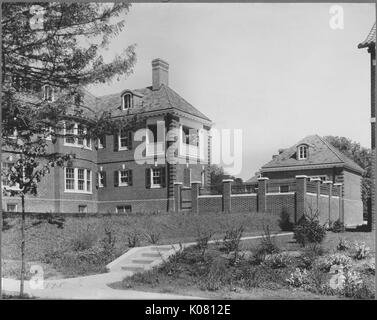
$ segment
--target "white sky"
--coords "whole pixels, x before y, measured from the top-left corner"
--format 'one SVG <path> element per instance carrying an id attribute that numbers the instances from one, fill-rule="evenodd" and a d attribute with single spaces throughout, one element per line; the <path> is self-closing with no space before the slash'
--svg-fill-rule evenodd
<path id="1" fill-rule="evenodd" d="M 243 165 L 240 177 L 247 180 L 281 148 L 289 147 L 308 134 L 345 136 L 359 142 L 365 147 L 370 147 L 370 60 L 366 50 L 357 49 L 357 45 L 365 39 L 375 20 L 375 6 L 371 4 L 344 4 L 344 30 L 333 30 L 329 26 L 331 4 L 163 4 L 134 4 L 126 18 L 126 29 L 112 42 L 104 56 L 110 58 L 130 44 L 136 43 L 137 63 L 133 74 L 129 78 L 90 89 L 96 96 L 119 92 L 127 88 L 134 89 L 151 85 L 151 61 L 155 58 L 162 58 L 170 64 L 169 86 L 214 121 L 216 128 L 243 129 Z"/>

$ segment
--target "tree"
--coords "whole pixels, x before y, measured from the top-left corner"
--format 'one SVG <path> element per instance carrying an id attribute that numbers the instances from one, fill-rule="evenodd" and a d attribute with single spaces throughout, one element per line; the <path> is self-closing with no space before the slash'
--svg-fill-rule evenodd
<path id="1" fill-rule="evenodd" d="M 333 136 L 326 136 L 325 138 L 328 142 L 339 150 L 351 159 L 361 167 L 365 170 L 362 179 L 362 198 L 364 210 L 364 214 L 368 216 L 368 222 L 371 222 L 368 210 L 368 203 L 371 198 L 372 174 L 372 163 L 373 159 L 371 150 L 367 148 L 362 147 L 359 143 L 353 141 L 345 137 Z"/>
<path id="2" fill-rule="evenodd" d="M 133 45 L 128 47 L 110 62 L 105 62 L 100 50 L 105 49 L 111 38 L 119 34 L 124 26 L 124 16 L 129 11 L 130 5 L 126 3 L 107 4 L 91 3 L 2 3 L 2 51 L 1 60 L 2 66 L 2 151 L 13 154 L 16 160 L 11 169 L 5 173 L 5 178 L 18 189 L 7 190 L 11 196 L 20 196 L 22 201 L 21 244 L 21 276 L 20 295 L 23 296 L 25 269 L 25 195 L 37 193 L 38 184 L 52 167 L 62 166 L 75 156 L 51 152 L 46 138 L 51 137 L 52 143 L 63 137 L 62 128 L 73 120 L 84 122 L 87 128 L 85 137 L 94 138 L 115 130 L 127 120 L 118 121 L 116 127 L 112 122 L 111 115 L 106 113 L 88 116 L 88 110 L 76 97 L 80 96 L 82 88 L 90 84 L 103 83 L 129 75 L 132 71 L 136 58 Z M 40 98 L 46 85 L 51 86 L 56 93 L 56 101 L 47 101 Z"/>

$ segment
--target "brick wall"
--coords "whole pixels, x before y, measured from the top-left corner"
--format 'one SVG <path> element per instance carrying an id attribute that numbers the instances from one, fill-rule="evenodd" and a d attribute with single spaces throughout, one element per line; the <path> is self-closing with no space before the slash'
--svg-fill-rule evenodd
<path id="1" fill-rule="evenodd" d="M 257 196 L 256 194 L 252 194 L 248 195 L 249 194 L 245 194 L 241 195 L 232 195 L 231 198 L 231 205 L 232 211 L 237 212 L 257 212 Z"/>

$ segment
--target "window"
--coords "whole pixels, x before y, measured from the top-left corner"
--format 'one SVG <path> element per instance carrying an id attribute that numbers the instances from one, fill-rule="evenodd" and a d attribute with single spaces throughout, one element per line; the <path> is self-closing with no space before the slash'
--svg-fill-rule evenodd
<path id="1" fill-rule="evenodd" d="M 298 160 L 304 160 L 308 158 L 308 146 L 304 145 L 302 145 L 298 147 Z"/>
<path id="2" fill-rule="evenodd" d="M 198 130 L 186 126 L 182 126 L 182 141 L 183 143 L 188 145 L 199 146 L 199 139 Z"/>
<path id="3" fill-rule="evenodd" d="M 157 124 L 152 124 L 147 126 L 150 131 L 148 133 L 148 142 L 151 143 L 156 143 L 158 140 L 157 128 Z"/>
<path id="4" fill-rule="evenodd" d="M 78 208 L 78 212 L 81 213 L 87 213 L 87 205 L 79 205 Z"/>
<path id="5" fill-rule="evenodd" d="M 65 145 L 73 146 L 78 147 L 83 147 L 89 149 L 91 149 L 91 143 L 90 139 L 85 137 L 87 131 L 85 126 L 81 124 L 73 123 L 69 123 L 65 124 L 65 130 L 64 134 L 65 138 Z"/>
<path id="6" fill-rule="evenodd" d="M 122 170 L 121 172 L 120 170 L 119 179 L 119 185 L 122 186 L 128 186 L 128 178 L 129 180 L 128 170 Z"/>
<path id="7" fill-rule="evenodd" d="M 68 190 L 73 190 L 75 189 L 74 176 L 74 169 L 72 168 L 66 168 L 65 177 L 65 189 Z"/>
<path id="8" fill-rule="evenodd" d="M 65 168 L 65 191 L 67 192 L 90 193 L 92 192 L 91 180 L 91 170 L 87 169 L 79 168 Z"/>
<path id="9" fill-rule="evenodd" d="M 13 204 L 9 203 L 7 205 L 7 212 L 17 212 L 17 204 Z"/>
<path id="10" fill-rule="evenodd" d="M 121 205 L 116 207 L 116 212 L 119 213 L 128 213 L 132 212 L 132 210 L 131 205 Z"/>
<path id="11" fill-rule="evenodd" d="M 122 106 L 123 110 L 125 110 L 131 108 L 132 108 L 132 95 L 129 93 L 125 94 L 124 93 L 122 100 Z"/>
<path id="12" fill-rule="evenodd" d="M 129 132 L 126 130 L 121 130 L 120 134 L 119 135 L 119 150 L 128 150 L 129 138 Z"/>
<path id="13" fill-rule="evenodd" d="M 53 90 L 51 86 L 47 85 L 46 84 L 43 88 L 44 100 L 49 101 L 53 101 Z"/>
<path id="14" fill-rule="evenodd" d="M 287 185 L 283 185 L 279 187 L 279 192 L 281 193 L 285 193 L 289 192 L 289 186 Z"/>
<path id="15" fill-rule="evenodd" d="M 152 174 L 151 187 L 160 187 L 161 185 L 161 169 L 159 168 L 153 168 L 152 170 Z"/>
<path id="16" fill-rule="evenodd" d="M 323 182 L 328 180 L 328 177 L 325 175 L 321 175 L 323 176 L 310 176 L 309 179 L 311 180 L 320 178 L 318 179 L 322 180 L 320 181 Z"/>
<path id="17" fill-rule="evenodd" d="M 105 139 L 107 138 L 105 136 L 101 136 L 103 137 L 98 138 L 98 149 L 102 149 L 105 148 L 106 143 Z"/>
<path id="18" fill-rule="evenodd" d="M 106 186 L 106 176 L 105 172 L 98 172 L 98 187 L 100 187 L 101 188 Z"/>
<path id="19" fill-rule="evenodd" d="M 119 186 L 132 186 L 132 170 L 120 170 L 114 172 L 114 186 L 118 187 Z"/>

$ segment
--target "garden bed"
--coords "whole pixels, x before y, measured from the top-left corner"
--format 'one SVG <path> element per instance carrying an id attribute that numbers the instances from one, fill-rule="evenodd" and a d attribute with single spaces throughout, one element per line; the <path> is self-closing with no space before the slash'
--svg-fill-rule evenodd
<path id="1" fill-rule="evenodd" d="M 260 235 L 263 231 L 263 227 L 268 225 L 273 231 L 278 231 L 278 217 L 272 214 L 252 213 L 235 213 L 229 214 L 217 213 L 200 215 L 167 213 L 168 214 L 97 215 L 77 216 L 70 215 L 66 217 L 62 228 L 58 228 L 54 225 L 45 222 L 29 228 L 26 232 L 26 252 L 27 270 L 33 265 L 37 264 L 43 267 L 45 279 L 54 279 L 64 277 L 74 277 L 105 272 L 105 266 L 114 259 L 127 251 L 130 247 L 157 244 L 183 243 L 195 241 L 201 230 L 212 230 L 214 239 L 221 239 L 224 234 L 224 230 L 231 225 L 239 224 L 245 227 L 245 236 Z M 6 224 L 8 228 L 3 233 L 2 253 L 4 273 L 4 277 L 19 278 L 20 268 L 20 216 L 6 218 Z M 28 217 L 26 223 L 30 227 L 36 220 Z M 26 278 L 30 278 L 31 274 L 27 273 Z"/>
<path id="2" fill-rule="evenodd" d="M 290 237 L 281 237 L 275 241 L 272 237 L 267 241 L 252 240 L 240 242 L 237 260 L 234 252 L 227 251 L 224 245 L 220 243 L 209 245 L 203 253 L 203 243 L 177 252 L 160 266 L 146 272 L 136 274 L 112 285 L 113 288 L 183 294 L 218 299 L 230 298 L 245 299 L 344 299 L 352 298 L 361 299 L 374 299 L 374 274 L 375 270 L 373 251 L 364 256 L 356 256 L 355 240 L 359 242 L 364 241 L 367 247 L 374 248 L 374 235 L 370 233 L 336 233 L 328 232 L 322 246 L 308 246 L 304 248 L 299 245 Z M 333 269 L 337 269 L 341 264 L 348 264 L 344 272 L 347 277 L 346 285 L 335 287 L 329 282 L 336 278 Z M 340 244 L 348 244 L 350 248 L 343 248 Z"/>

